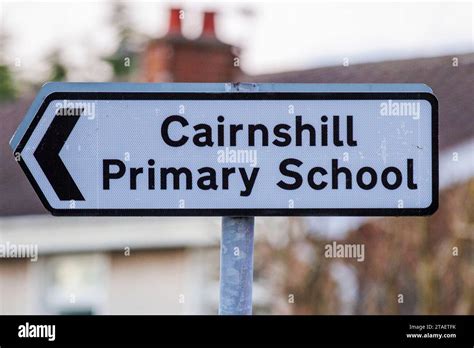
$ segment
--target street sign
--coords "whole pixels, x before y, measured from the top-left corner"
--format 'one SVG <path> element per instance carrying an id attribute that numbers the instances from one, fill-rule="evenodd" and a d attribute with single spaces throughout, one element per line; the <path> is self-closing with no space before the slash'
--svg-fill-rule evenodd
<path id="1" fill-rule="evenodd" d="M 423 85 L 274 85 L 270 84 L 254 85 L 249 89 L 229 88 L 230 84 L 55 84 L 45 84 L 11 142 L 14 154 L 43 203 L 55 215 L 138 215 L 179 216 L 191 215 L 214 216 L 303 215 L 425 215 L 434 213 L 438 204 L 438 104 L 430 89 Z"/>

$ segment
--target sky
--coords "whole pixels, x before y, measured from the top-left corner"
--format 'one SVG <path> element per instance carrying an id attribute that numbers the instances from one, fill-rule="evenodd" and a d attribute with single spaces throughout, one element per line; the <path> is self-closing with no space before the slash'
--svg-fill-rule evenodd
<path id="1" fill-rule="evenodd" d="M 218 10 L 217 25 L 219 39 L 242 48 L 241 61 L 243 70 L 250 74 L 258 74 L 342 64 L 347 57 L 349 64 L 416 57 L 458 54 L 474 51 L 473 38 L 473 1 L 416 2 L 410 1 L 393 2 L 381 1 L 362 2 L 314 1 L 213 2 L 182 1 L 178 2 L 130 1 L 126 3 L 131 21 L 136 32 L 152 37 L 158 37 L 166 34 L 168 10 L 171 6 L 184 8 L 184 34 L 192 38 L 199 36 L 203 10 Z M 116 36 L 110 21 L 111 1 L 22 1 L 0 0 L 0 29 L 9 35 L 9 39 L 2 53 L 3 59 L 14 67 L 19 75 L 26 79 L 40 80 L 47 69 L 47 54 L 58 48 L 70 67 L 72 80 L 99 81 L 108 79 L 111 73 L 109 66 L 98 59 L 114 51 L 116 43 Z"/>

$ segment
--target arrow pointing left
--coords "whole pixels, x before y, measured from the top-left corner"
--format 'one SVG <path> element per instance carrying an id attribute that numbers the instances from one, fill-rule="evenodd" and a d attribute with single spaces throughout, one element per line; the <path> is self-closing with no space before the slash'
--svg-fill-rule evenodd
<path id="1" fill-rule="evenodd" d="M 57 195 L 60 200 L 65 201 L 71 200 L 84 201 L 84 197 L 75 183 L 59 155 L 60 152 L 80 117 L 83 109 L 59 109 L 34 153 L 34 156 Z"/>

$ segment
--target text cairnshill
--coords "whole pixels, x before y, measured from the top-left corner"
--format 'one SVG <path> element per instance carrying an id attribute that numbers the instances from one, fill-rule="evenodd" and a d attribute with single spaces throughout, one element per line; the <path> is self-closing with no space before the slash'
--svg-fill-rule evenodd
<path id="1" fill-rule="evenodd" d="M 326 115 L 321 116 L 321 123 L 318 128 L 309 123 L 303 123 L 303 116 L 296 116 L 294 125 L 282 123 L 275 125 L 271 131 L 263 124 L 248 124 L 246 127 L 242 124 L 224 124 L 225 120 L 224 116 L 221 115 L 217 117 L 218 124 L 216 131 L 208 124 L 200 123 L 193 126 L 194 133 L 192 136 L 192 141 L 195 146 L 202 147 L 223 146 L 270 146 L 270 140 L 272 145 L 279 147 L 290 146 L 293 142 L 297 146 L 357 146 L 357 141 L 354 140 L 353 133 L 353 116 L 350 115 L 346 116 L 347 132 L 345 138 L 341 139 L 340 124 L 340 116 L 336 115 L 332 117 L 332 121 L 328 123 L 329 119 Z M 166 118 L 162 124 L 161 133 L 164 142 L 168 145 L 174 147 L 184 146 L 189 140 L 191 135 L 185 135 L 186 131 L 189 127 L 189 123 L 185 117 L 180 115 L 173 115 Z M 184 134 L 174 140 L 169 134 L 171 127 L 181 127 Z"/>

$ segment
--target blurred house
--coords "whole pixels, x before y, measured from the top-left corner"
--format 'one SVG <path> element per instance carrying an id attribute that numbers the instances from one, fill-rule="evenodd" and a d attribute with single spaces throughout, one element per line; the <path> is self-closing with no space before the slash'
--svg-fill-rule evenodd
<path id="1" fill-rule="evenodd" d="M 213 219 L 131 218 L 57 218 L 46 215 L 32 215 L 20 217 L 1 218 L 0 223 L 0 242 L 21 245 L 37 244 L 38 248 L 38 262 L 33 262 L 28 259 L 1 259 L 0 264 L 0 314 L 29 314 L 33 313 L 58 314 L 182 314 L 214 313 L 217 304 L 218 290 L 213 267 L 205 267 L 218 261 L 217 249 L 210 249 L 218 243 L 219 222 Z"/>
<path id="2" fill-rule="evenodd" d="M 1 107 L 0 152 L 2 167 L 0 173 L 0 243 L 37 244 L 40 256 L 38 262 L 22 259 L 0 259 L 0 314 L 47 313 L 175 314 L 217 313 L 219 260 L 218 249 L 220 234 L 220 220 L 215 218 L 183 218 L 179 219 L 155 218 L 57 218 L 50 216 L 40 202 L 12 155 L 8 142 L 32 102 L 34 96 L 24 96 Z M 151 82 L 179 81 L 192 82 L 233 81 L 240 72 L 233 62 L 235 48 L 218 40 L 215 31 L 215 12 L 204 12 L 202 35 L 194 40 L 186 39 L 181 32 L 180 10 L 172 9 L 169 18 L 169 30 L 166 36 L 149 42 L 142 55 L 141 80 Z"/>
<path id="3" fill-rule="evenodd" d="M 218 251 L 220 219 L 209 218 L 58 218 L 49 216 L 13 157 L 8 142 L 31 103 L 33 96 L 23 96 L 14 101 L 2 104 L 0 110 L 0 158 L 2 165 L 0 172 L 0 243 L 38 244 L 40 257 L 37 263 L 22 259 L 0 259 L 0 314 L 44 313 L 143 314 L 182 313 L 215 313 L 218 299 Z M 168 35 L 147 43 L 141 60 L 140 80 L 150 82 L 213 82 L 236 81 L 270 82 L 353 83 L 425 83 L 432 87 L 440 103 L 440 171 L 442 190 L 465 183 L 474 178 L 474 133 L 472 88 L 474 75 L 474 54 L 331 67 L 259 76 L 246 76 L 234 63 L 237 49 L 217 39 L 213 13 L 204 13 L 203 34 L 193 41 L 182 36 L 179 10 L 171 10 Z M 257 301 L 269 311 L 274 299 L 260 295 L 256 290 Z M 273 219 L 265 219 L 265 226 L 271 225 Z"/>
<path id="4" fill-rule="evenodd" d="M 283 285 L 282 294 L 294 294 L 296 304 L 279 307 L 278 312 L 301 314 L 317 313 L 322 314 L 345 313 L 368 314 L 474 314 L 474 285 L 472 269 L 474 262 L 474 100 L 470 91 L 474 83 L 474 54 L 469 54 L 331 67 L 249 77 L 252 82 L 383 83 L 425 83 L 432 88 L 439 101 L 439 134 L 440 208 L 433 216 L 425 218 L 312 218 L 310 228 L 317 237 L 292 242 L 298 251 L 292 252 L 291 242 L 285 255 L 287 285 Z M 359 263 L 352 260 L 332 260 L 322 257 L 325 245 L 336 239 L 341 243 L 363 244 L 366 250 L 365 261 Z M 310 262 L 301 262 L 299 254 L 308 248 L 313 257 Z M 269 253 L 269 261 L 276 262 L 274 253 Z"/>

